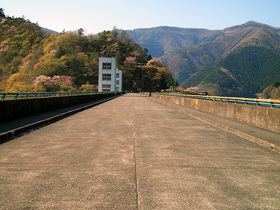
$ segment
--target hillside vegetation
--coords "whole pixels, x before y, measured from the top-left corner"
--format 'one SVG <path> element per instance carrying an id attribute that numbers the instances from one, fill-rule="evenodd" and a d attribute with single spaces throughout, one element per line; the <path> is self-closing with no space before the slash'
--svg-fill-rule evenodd
<path id="1" fill-rule="evenodd" d="M 272 85 L 264 89 L 263 93 L 261 95 L 262 98 L 268 99 L 272 98 L 275 99 L 279 99 L 280 101 L 280 83 L 278 82 L 277 82 Z"/>
<path id="2" fill-rule="evenodd" d="M 162 89 L 167 88 L 167 84 L 173 83 L 171 72 L 157 59 L 152 59 L 147 50 L 135 43 L 133 39 L 125 32 L 121 32 L 116 29 L 109 31 L 104 31 L 96 35 L 85 36 L 82 28 L 75 32 L 68 33 L 52 34 L 46 33 L 37 25 L 21 18 L 14 18 L 2 16 L 0 24 L 0 91 L 6 91 L 10 92 L 19 91 L 93 91 L 97 90 L 98 74 L 98 64 L 100 56 L 116 57 L 118 68 L 123 70 L 123 90 L 135 90 L 142 87 L 142 78 L 144 82 L 145 91 L 159 91 Z"/>
<path id="3" fill-rule="evenodd" d="M 271 85 L 275 82 L 279 82 L 280 67 L 278 58 L 280 53 L 280 29 L 264 24 L 250 21 L 244 24 L 227 28 L 223 30 L 187 29 L 172 27 L 160 27 L 145 29 L 136 29 L 128 32 L 135 39 L 137 43 L 148 48 L 152 55 L 160 58 L 172 73 L 175 80 L 177 80 L 181 86 L 186 88 L 194 86 L 198 86 L 201 90 L 205 90 L 213 94 L 243 96 L 256 96 L 255 94 L 262 92 L 265 88 Z"/>
<path id="4" fill-rule="evenodd" d="M 280 80 L 280 55 L 270 49 L 254 46 L 249 46 L 243 48 L 238 51 L 230 53 L 224 58 L 219 59 L 214 63 L 206 67 L 193 76 L 188 79 L 183 83 L 182 87 L 198 86 L 202 89 L 207 89 L 212 94 L 217 95 L 240 96 L 255 96 L 255 94 L 263 91 L 267 86 Z M 210 84 L 216 88 L 209 89 Z"/>
<path id="5" fill-rule="evenodd" d="M 266 27 L 260 27 L 263 25 L 253 24 L 248 23 L 243 25 L 229 28 L 218 32 L 214 37 L 213 35 L 212 41 L 208 41 L 191 47 L 187 47 L 183 48 L 171 53 L 166 54 L 163 56 L 161 58 L 163 62 L 170 70 L 173 74 L 175 79 L 181 84 L 187 79 L 208 65 L 212 64 L 214 62 L 220 57 L 224 57 L 230 53 L 241 48 L 249 46 L 258 46 L 271 49 L 276 53 L 280 53 L 280 40 L 279 31 Z"/>

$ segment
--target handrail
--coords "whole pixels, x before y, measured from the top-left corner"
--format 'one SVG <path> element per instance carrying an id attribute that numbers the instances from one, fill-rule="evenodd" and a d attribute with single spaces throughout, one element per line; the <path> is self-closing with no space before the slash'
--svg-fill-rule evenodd
<path id="1" fill-rule="evenodd" d="M 192 98 L 196 99 L 207 100 L 223 102 L 241 104 L 250 105 L 261 106 L 277 108 L 280 108 L 280 100 L 270 99 L 261 99 L 251 98 L 233 97 L 229 97 L 215 96 L 211 96 L 193 95 L 184 94 L 160 93 L 154 93 L 152 94 L 163 95 L 176 96 L 181 97 Z"/>
<path id="2" fill-rule="evenodd" d="M 102 94 L 106 94 L 115 93 L 113 92 L 0 92 L 0 100 L 5 100 L 10 98 L 11 99 L 15 100 L 20 98 L 21 99 L 40 98 L 50 97 L 69 96 L 87 95 Z"/>

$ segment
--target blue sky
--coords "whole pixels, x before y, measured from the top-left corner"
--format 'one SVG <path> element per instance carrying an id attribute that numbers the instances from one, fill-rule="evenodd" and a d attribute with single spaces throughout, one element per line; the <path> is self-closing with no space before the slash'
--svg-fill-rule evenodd
<path id="1" fill-rule="evenodd" d="M 20 17 L 24 16 L 35 24 L 37 21 L 40 26 L 60 32 L 64 29 L 67 31 L 72 31 L 83 28 L 87 34 L 95 34 L 104 30 L 111 30 L 114 26 L 120 29 L 125 29 L 146 28 L 160 26 L 173 26 L 187 28 L 223 29 L 232 26 L 242 24 L 248 21 L 252 20 L 280 28 L 280 0 L 43 0 L 0 0 L 0 5 L 4 10 L 5 14 L 9 16 Z"/>

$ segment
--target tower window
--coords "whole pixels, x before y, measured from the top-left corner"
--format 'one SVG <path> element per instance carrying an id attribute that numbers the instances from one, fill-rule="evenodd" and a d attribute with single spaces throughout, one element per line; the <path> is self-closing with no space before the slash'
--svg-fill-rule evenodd
<path id="1" fill-rule="evenodd" d="M 103 63 L 103 67 L 102 65 L 103 69 L 104 70 L 111 70 L 112 68 L 112 63 Z"/>
<path id="2" fill-rule="evenodd" d="M 104 80 L 107 81 L 111 81 L 111 74 L 103 74 L 102 77 L 103 82 Z"/>

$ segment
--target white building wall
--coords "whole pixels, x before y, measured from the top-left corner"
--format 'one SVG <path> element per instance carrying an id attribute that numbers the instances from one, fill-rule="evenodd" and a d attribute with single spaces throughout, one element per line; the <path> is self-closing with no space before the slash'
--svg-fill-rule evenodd
<path id="1" fill-rule="evenodd" d="M 113 92 L 115 91 L 116 81 L 116 59 L 114 58 L 110 58 L 102 57 L 100 58 L 99 59 L 99 71 L 98 88 L 98 92 Z"/>
<path id="2" fill-rule="evenodd" d="M 121 92 L 122 90 L 122 70 L 117 69 L 116 74 L 116 91 Z"/>

